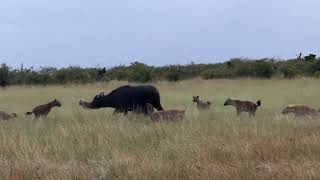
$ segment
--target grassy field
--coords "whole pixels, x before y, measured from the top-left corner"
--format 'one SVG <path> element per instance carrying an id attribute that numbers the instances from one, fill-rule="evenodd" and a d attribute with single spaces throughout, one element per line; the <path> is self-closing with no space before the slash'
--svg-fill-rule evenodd
<path id="1" fill-rule="evenodd" d="M 152 123 L 147 117 L 129 114 L 128 116 L 119 115 L 113 116 L 112 109 L 90 110 L 84 110 L 78 106 L 78 98 L 90 99 L 101 91 L 108 92 L 117 87 L 127 83 L 123 82 L 111 82 L 98 84 L 37 87 L 10 87 L 4 90 L 0 90 L 0 110 L 18 113 L 19 119 L 0 122 L 0 179 L 166 179 L 316 179 L 320 177 L 320 118 L 296 118 L 292 116 L 283 116 L 280 112 L 287 104 L 305 104 L 320 108 L 320 80 L 310 79 L 286 80 L 260 80 L 250 79 L 228 80 L 215 80 L 205 81 L 196 79 L 177 83 L 161 82 L 153 84 L 160 90 L 162 107 L 166 108 L 187 109 L 186 118 L 180 122 L 174 122 Z M 223 102 L 229 97 L 255 101 L 261 98 L 262 104 L 254 118 L 249 118 L 247 113 L 237 117 L 234 107 L 224 107 Z M 55 98 L 59 99 L 64 107 L 54 109 L 46 119 L 36 119 L 23 114 L 36 105 L 49 101 Z M 213 108 L 209 111 L 201 113 L 197 111 L 192 101 L 192 95 L 198 95 L 205 100 L 213 101 Z"/>

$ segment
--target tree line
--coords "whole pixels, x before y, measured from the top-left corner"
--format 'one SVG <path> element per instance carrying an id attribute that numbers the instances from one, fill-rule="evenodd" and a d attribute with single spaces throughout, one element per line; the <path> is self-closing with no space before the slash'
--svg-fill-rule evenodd
<path id="1" fill-rule="evenodd" d="M 9 67 L 3 63 L 0 68 L 0 86 L 15 85 L 38 85 L 61 84 L 76 83 L 78 84 L 91 83 L 99 81 L 122 80 L 124 81 L 144 83 L 162 80 L 177 81 L 200 77 L 204 79 L 219 79 L 224 78 L 228 79 L 237 78 L 245 78 L 249 77 L 256 78 L 270 78 L 274 77 L 283 78 L 311 77 L 320 78 L 320 59 L 301 59 L 301 58 L 286 60 L 279 60 L 267 58 L 263 59 L 253 59 L 235 58 L 223 63 L 207 64 L 196 64 L 192 63 L 185 65 L 171 65 L 159 67 L 152 66 L 139 62 L 134 62 L 127 66 L 123 65 L 113 67 L 109 69 L 89 68 L 84 68 L 72 66 L 65 68 L 43 67 L 38 70 L 34 70 L 31 68 L 26 68 L 14 69 Z"/>

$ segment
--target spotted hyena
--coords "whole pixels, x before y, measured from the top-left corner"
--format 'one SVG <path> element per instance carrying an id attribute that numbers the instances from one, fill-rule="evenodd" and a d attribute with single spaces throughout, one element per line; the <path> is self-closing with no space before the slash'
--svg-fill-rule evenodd
<path id="1" fill-rule="evenodd" d="M 248 112 L 249 114 L 249 116 L 255 116 L 256 111 L 259 106 L 261 106 L 261 100 L 259 100 L 255 103 L 250 101 L 247 101 L 233 100 L 229 98 L 225 101 L 224 106 L 226 106 L 230 105 L 235 107 L 237 111 L 237 116 L 241 114 L 243 112 Z"/>
<path id="2" fill-rule="evenodd" d="M 31 112 L 27 112 L 26 115 L 30 115 L 33 114 L 37 117 L 43 116 L 47 116 L 50 112 L 53 107 L 60 107 L 62 106 L 60 102 L 56 99 L 46 104 L 40 105 L 35 107 Z"/>
<path id="3" fill-rule="evenodd" d="M 4 111 L 0 111 L 0 120 L 7 120 L 12 119 L 17 117 L 17 114 L 15 113 L 9 113 Z"/>
<path id="4" fill-rule="evenodd" d="M 197 104 L 197 109 L 200 110 L 206 110 L 210 108 L 211 104 L 211 102 L 209 101 L 205 102 L 201 100 L 199 96 L 193 96 L 193 102 L 196 102 Z"/>
<path id="5" fill-rule="evenodd" d="M 169 110 L 163 110 L 155 112 L 154 113 L 154 108 L 152 104 L 148 103 L 147 104 L 148 116 L 150 116 L 151 120 L 155 122 L 164 121 L 178 121 L 183 119 L 185 115 L 185 110 L 173 110 L 175 109 Z"/>
<path id="6" fill-rule="evenodd" d="M 287 107 L 283 109 L 282 114 L 287 114 L 292 113 L 296 116 L 316 116 L 320 114 L 317 110 L 311 107 L 304 105 L 291 105 L 287 106 Z"/>

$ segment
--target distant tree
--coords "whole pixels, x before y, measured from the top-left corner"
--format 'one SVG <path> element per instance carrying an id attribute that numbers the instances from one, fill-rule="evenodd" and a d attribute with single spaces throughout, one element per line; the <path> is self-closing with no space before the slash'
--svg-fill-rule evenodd
<path id="1" fill-rule="evenodd" d="M 133 62 L 129 68 L 129 75 L 128 79 L 129 81 L 138 82 L 144 83 L 152 81 L 152 71 L 153 71 L 152 67 L 150 67 L 143 63 L 137 62 Z"/>
<path id="2" fill-rule="evenodd" d="M 274 69 L 273 62 L 269 60 L 265 59 L 267 60 L 262 60 L 256 61 L 256 73 L 255 73 L 257 77 L 266 78 L 271 78 L 274 73 Z"/>
<path id="3" fill-rule="evenodd" d="M 280 70 L 283 74 L 284 78 L 286 78 L 291 79 L 296 77 L 299 73 L 299 71 L 295 66 L 291 65 L 288 65 L 281 67 Z"/>
<path id="4" fill-rule="evenodd" d="M 10 71 L 9 67 L 5 64 L 1 64 L 0 69 L 0 86 L 3 87 L 7 87 L 5 86 L 9 85 L 10 75 Z"/>
<path id="5" fill-rule="evenodd" d="M 181 67 L 179 66 L 170 66 L 168 69 L 168 71 L 166 77 L 169 81 L 173 81 L 175 82 L 180 80 L 181 74 Z"/>

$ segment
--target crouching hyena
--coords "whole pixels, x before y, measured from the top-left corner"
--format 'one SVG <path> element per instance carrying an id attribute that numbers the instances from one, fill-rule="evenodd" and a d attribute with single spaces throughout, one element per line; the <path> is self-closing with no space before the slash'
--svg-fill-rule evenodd
<path id="1" fill-rule="evenodd" d="M 206 102 L 202 101 L 199 96 L 193 96 L 193 102 L 196 102 L 197 106 L 197 109 L 200 110 L 206 110 L 210 108 L 211 104 L 212 103 L 208 101 Z"/>
<path id="2" fill-rule="evenodd" d="M 226 106 L 230 105 L 235 107 L 237 111 L 237 116 L 241 114 L 241 112 L 248 112 L 250 117 L 251 115 L 255 116 L 256 111 L 259 106 L 261 106 L 261 102 L 259 99 L 256 103 L 249 101 L 247 101 L 233 100 L 229 98 L 225 101 L 224 106 Z"/>
<path id="3" fill-rule="evenodd" d="M 285 114 L 292 113 L 296 116 L 315 116 L 320 115 L 320 113 L 315 109 L 311 107 L 303 105 L 291 105 L 287 106 L 287 107 L 283 109 L 282 114 Z"/>
<path id="4" fill-rule="evenodd" d="M 185 110 L 165 110 L 154 112 L 154 108 L 152 104 L 148 103 L 146 105 L 148 113 L 148 115 L 151 119 L 151 120 L 155 122 L 166 121 L 178 121 L 183 119 L 185 115 Z"/>

